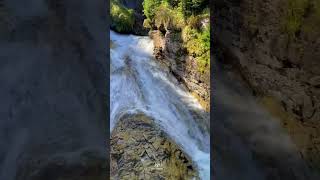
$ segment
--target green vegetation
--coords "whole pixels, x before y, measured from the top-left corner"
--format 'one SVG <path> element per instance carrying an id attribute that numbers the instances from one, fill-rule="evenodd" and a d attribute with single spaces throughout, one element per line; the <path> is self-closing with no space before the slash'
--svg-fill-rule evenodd
<path id="1" fill-rule="evenodd" d="M 128 9 L 124 7 L 116 0 L 111 0 L 111 28 L 117 31 L 117 32 L 126 33 L 127 33 L 132 31 L 135 20 L 134 16 L 134 12 L 132 9 Z"/>
<path id="2" fill-rule="evenodd" d="M 304 25 L 302 29 L 302 30 L 308 34 L 315 36 L 319 36 L 320 34 L 320 1 L 318 0 L 313 0 L 310 4 L 310 10 L 309 17 L 306 18 L 305 21 Z"/>
<path id="3" fill-rule="evenodd" d="M 288 34 L 290 38 L 295 37 L 295 35 L 301 28 L 303 17 L 306 11 L 306 9 L 308 5 L 308 0 L 289 0 L 287 3 L 287 9 L 285 17 L 286 19 L 284 25 L 285 30 Z"/>
<path id="4" fill-rule="evenodd" d="M 297 37 L 297 33 L 304 31 L 307 34 L 313 34 L 319 32 L 320 32 L 320 26 L 319 28 L 320 18 L 320 2 L 317 0 L 288 0 L 285 9 L 285 14 L 284 19 L 285 17 L 283 24 L 284 30 L 288 35 L 290 39 L 293 39 Z"/>
<path id="5" fill-rule="evenodd" d="M 198 31 L 195 29 L 191 28 L 191 26 L 186 26 L 183 30 L 183 34 L 185 45 L 186 48 L 189 53 L 196 58 L 198 66 L 198 70 L 203 73 L 208 70 L 209 70 L 210 64 L 210 27 L 203 28 L 202 30 Z"/>
<path id="6" fill-rule="evenodd" d="M 202 73 L 209 72 L 210 66 L 210 38 L 209 15 L 208 0 L 144 0 L 143 5 L 145 18 L 144 25 L 145 27 L 151 29 L 158 29 L 162 31 L 170 31 L 177 34 L 182 34 L 182 39 L 183 45 L 189 54 L 193 56 L 197 60 L 197 64 L 198 70 Z"/>
<path id="7" fill-rule="evenodd" d="M 144 14 L 147 18 L 148 19 L 153 19 L 155 15 L 155 9 L 160 6 L 161 2 L 161 0 L 144 0 L 143 3 L 143 10 Z"/>

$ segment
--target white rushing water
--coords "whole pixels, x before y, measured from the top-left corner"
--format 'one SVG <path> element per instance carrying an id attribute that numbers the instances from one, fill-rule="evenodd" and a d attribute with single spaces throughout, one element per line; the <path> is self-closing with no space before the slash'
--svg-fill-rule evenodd
<path id="1" fill-rule="evenodd" d="M 111 50 L 111 115 L 110 123 L 111 132 L 120 116 L 127 113 L 143 112 L 152 117 L 173 140 L 182 147 L 182 148 L 192 159 L 197 166 L 201 179 L 205 180 L 210 179 L 210 138 L 208 133 L 201 130 L 196 122 L 196 118 L 209 118 L 201 115 L 203 110 L 195 98 L 190 95 L 164 67 L 162 67 L 157 63 L 152 54 L 153 50 L 153 43 L 151 39 L 147 37 L 128 35 L 120 35 L 114 32 L 110 32 L 110 37 L 113 44 Z"/>

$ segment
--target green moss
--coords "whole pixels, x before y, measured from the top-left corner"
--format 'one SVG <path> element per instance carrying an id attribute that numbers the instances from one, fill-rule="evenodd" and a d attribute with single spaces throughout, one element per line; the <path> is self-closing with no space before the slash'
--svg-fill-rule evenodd
<path id="1" fill-rule="evenodd" d="M 310 12 L 308 12 L 309 16 L 305 18 L 305 20 L 304 24 L 302 28 L 302 31 L 312 36 L 318 36 L 320 33 L 320 25 L 319 27 L 320 21 L 320 1 L 316 0 L 314 0 L 310 2 L 309 6 Z"/>
<path id="2" fill-rule="evenodd" d="M 284 31 L 288 34 L 290 38 L 294 38 L 296 37 L 296 33 L 301 30 L 302 25 L 304 16 L 309 3 L 309 0 L 288 0 L 287 2 L 287 6 L 285 9 L 284 24 L 283 22 L 284 27 Z"/>
<path id="3" fill-rule="evenodd" d="M 295 39 L 298 37 L 301 32 L 312 39 L 320 35 L 320 1 L 318 0 L 289 0 L 286 2 L 286 6 L 284 6 L 285 13 L 283 17 L 282 23 L 283 31 L 287 34 L 288 34 L 290 40 Z"/>
<path id="4" fill-rule="evenodd" d="M 134 11 L 131 9 L 126 8 L 121 5 L 117 0 L 112 0 L 111 3 L 111 28 L 118 32 L 123 33 L 127 33 L 132 31 L 135 20 L 134 15 Z"/>

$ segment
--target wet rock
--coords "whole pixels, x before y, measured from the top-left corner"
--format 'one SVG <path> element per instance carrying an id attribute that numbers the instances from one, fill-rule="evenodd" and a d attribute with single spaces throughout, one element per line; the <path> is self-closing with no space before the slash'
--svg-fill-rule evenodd
<path id="1" fill-rule="evenodd" d="M 186 179 L 199 178 L 195 167 L 189 157 L 168 137 L 154 124 L 152 119 L 142 114 L 127 114 L 122 117 L 117 124 L 111 135 L 111 150 L 110 154 L 111 164 L 111 179 Z"/>
<path id="2" fill-rule="evenodd" d="M 79 152 L 66 153 L 63 155 L 58 155 L 51 157 L 39 157 L 28 159 L 19 160 L 21 161 L 16 178 L 18 180 L 44 180 L 42 179 L 51 180 L 86 180 L 90 179 L 103 180 L 107 177 L 106 169 L 108 161 L 106 156 L 104 152 L 91 149 L 92 150 L 82 150 Z"/>
<path id="3" fill-rule="evenodd" d="M 197 70 L 197 65 L 196 61 L 193 57 L 188 55 L 186 51 L 183 47 L 182 40 L 179 33 L 177 33 L 170 31 L 166 31 L 164 35 L 160 30 L 154 30 L 149 32 L 149 36 L 153 39 L 154 43 L 154 54 L 157 60 L 168 67 L 173 75 L 177 78 L 177 80 L 184 84 L 188 89 L 200 102 L 203 107 L 208 111 L 210 110 L 210 76 L 209 72 L 202 74 Z"/>

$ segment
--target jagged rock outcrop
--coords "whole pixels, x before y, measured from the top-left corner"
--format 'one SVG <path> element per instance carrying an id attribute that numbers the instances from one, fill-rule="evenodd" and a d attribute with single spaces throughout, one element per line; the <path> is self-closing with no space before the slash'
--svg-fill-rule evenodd
<path id="1" fill-rule="evenodd" d="M 170 31 L 166 31 L 164 35 L 160 30 L 154 30 L 149 32 L 150 37 L 154 40 L 154 54 L 157 59 L 168 67 L 177 80 L 183 83 L 193 95 L 197 98 L 204 108 L 208 111 L 210 110 L 210 77 L 209 73 L 202 74 L 198 71 L 196 59 L 191 56 L 187 53 L 182 43 L 181 37 L 176 37 L 180 35 Z"/>
<path id="2" fill-rule="evenodd" d="M 106 128 L 107 118 L 106 109 L 108 109 L 107 92 L 108 87 L 107 75 L 108 71 L 106 47 L 107 43 L 105 26 L 106 20 L 106 2 L 97 0 L 92 1 L 80 0 L 33 0 L 27 1 L 7 0 L 0 2 L 1 13 L 0 68 L 0 105 L 1 109 L 0 116 L 0 179 L 10 180 L 19 179 L 29 180 L 33 179 L 93 179 L 107 179 L 107 156 L 105 152 Z"/>
<path id="3" fill-rule="evenodd" d="M 128 114 L 121 117 L 111 135 L 111 150 L 110 154 L 111 164 L 111 179 L 188 179 L 198 179 L 196 168 L 193 164 L 188 156 L 162 131 L 155 124 L 152 119 L 143 114 L 131 115 L 133 114 Z"/>
<path id="4" fill-rule="evenodd" d="M 319 22 L 319 2 L 312 0 L 303 1 L 295 0 L 245 0 L 241 1 L 235 0 L 216 0 L 214 3 L 212 18 L 214 33 L 214 51 L 217 52 L 218 60 L 225 64 L 231 64 L 237 72 L 241 74 L 243 78 L 253 90 L 255 94 L 263 99 L 263 104 L 266 104 L 271 112 L 279 116 L 282 121 L 283 126 L 287 129 L 292 138 L 299 148 L 304 158 L 308 160 L 310 164 L 313 168 L 318 169 L 320 160 L 319 141 L 320 134 L 319 130 L 320 124 L 320 90 L 319 86 L 320 64 L 320 40 L 319 35 L 320 31 L 317 25 Z"/>

